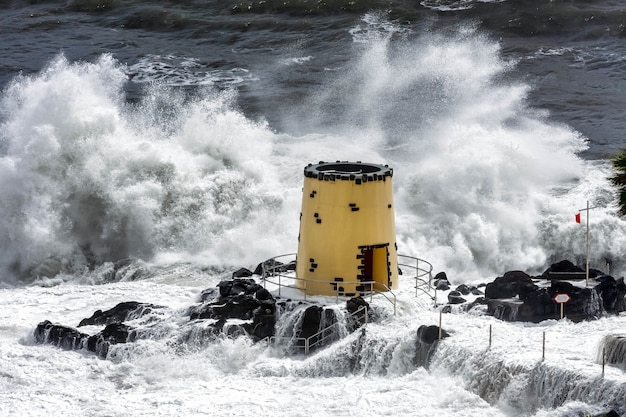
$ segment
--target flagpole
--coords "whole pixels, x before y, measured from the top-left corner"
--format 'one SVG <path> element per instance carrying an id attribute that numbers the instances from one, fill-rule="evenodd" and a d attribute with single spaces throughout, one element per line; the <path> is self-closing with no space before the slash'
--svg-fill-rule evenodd
<path id="1" fill-rule="evenodd" d="M 597 207 L 589 207 L 589 200 L 587 200 L 586 208 L 579 209 L 578 214 L 576 214 L 576 222 L 580 224 L 580 212 L 586 211 L 586 262 L 585 277 L 586 287 L 590 286 L 589 285 L 589 254 L 590 250 L 589 229 L 589 213 L 590 209 L 593 209 Z"/>
<path id="2" fill-rule="evenodd" d="M 589 279 L 589 200 L 587 200 L 586 219 L 586 287 L 588 287 Z"/>

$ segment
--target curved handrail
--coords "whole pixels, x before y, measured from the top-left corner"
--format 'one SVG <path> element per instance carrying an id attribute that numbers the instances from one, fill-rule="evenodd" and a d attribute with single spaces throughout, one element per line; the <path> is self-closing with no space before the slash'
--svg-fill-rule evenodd
<path id="1" fill-rule="evenodd" d="M 265 288 L 266 281 L 278 286 L 278 295 L 281 296 L 281 287 L 288 287 L 290 286 L 282 283 L 283 278 L 295 281 L 301 282 L 305 301 L 307 298 L 306 290 L 308 282 L 325 283 L 329 281 L 323 280 L 317 280 L 299 277 L 285 274 L 287 270 L 286 266 L 295 261 L 296 255 L 294 252 L 273 257 L 262 263 L 262 280 Z M 433 267 L 429 262 L 419 258 L 406 255 L 402 255 L 398 254 L 398 266 L 410 269 L 414 271 L 415 286 L 417 297 L 419 291 L 423 292 L 436 302 L 436 289 L 432 287 L 432 273 Z M 396 307 L 397 297 L 387 285 L 377 281 L 360 281 L 359 284 L 369 286 L 369 291 L 364 292 L 365 296 L 369 295 L 371 297 L 376 294 L 382 294 L 394 307 L 394 316 L 396 313 Z M 339 297 L 343 296 L 337 286 L 334 295 L 338 301 Z M 414 262 L 414 265 L 399 262 L 402 259 L 407 259 Z M 281 262 L 277 260 L 288 257 L 292 257 L 289 262 Z M 383 287 L 383 291 L 374 290 L 374 286 Z M 278 283 L 271 278 L 278 277 Z M 428 275 L 428 280 L 423 279 Z M 435 296 L 431 295 L 432 290 Z M 391 297 L 387 295 L 391 293 Z"/>
<path id="2" fill-rule="evenodd" d="M 432 299 L 436 305 L 437 292 L 436 288 L 432 286 L 432 275 L 433 267 L 431 263 L 425 260 L 415 257 L 407 255 L 398 254 L 398 266 L 408 268 L 414 271 L 414 273 L 416 296 L 418 295 L 418 291 L 421 291 Z M 404 262 L 414 262 L 414 265 L 407 263 L 401 263 L 400 259 L 408 259 Z M 428 277 L 427 281 L 424 277 Z"/>
<path id="3" fill-rule="evenodd" d="M 262 277 L 263 283 L 269 282 L 278 286 L 279 296 L 281 296 L 281 288 L 289 285 L 282 284 L 282 278 L 288 279 L 301 282 L 305 301 L 307 297 L 306 291 L 307 283 L 326 283 L 329 281 L 323 280 L 317 280 L 289 275 L 284 274 L 287 263 L 281 263 L 277 265 L 275 263 L 278 258 L 291 257 L 295 257 L 296 253 L 279 255 L 269 259 L 262 264 Z M 396 304 L 397 298 L 391 289 L 386 285 L 377 281 L 359 281 L 359 285 L 369 286 L 369 291 L 360 291 L 365 297 L 370 296 L 370 300 L 374 294 L 382 294 L 394 307 L 394 316 L 396 313 Z M 330 295 L 335 297 L 338 302 L 339 296 L 343 297 L 339 288 L 335 288 L 335 293 Z M 374 286 L 383 287 L 383 291 L 374 290 Z M 278 282 L 276 282 L 267 277 L 278 277 Z M 392 295 L 393 299 L 388 296 L 388 293 Z M 270 265 L 267 264 L 274 263 Z"/>

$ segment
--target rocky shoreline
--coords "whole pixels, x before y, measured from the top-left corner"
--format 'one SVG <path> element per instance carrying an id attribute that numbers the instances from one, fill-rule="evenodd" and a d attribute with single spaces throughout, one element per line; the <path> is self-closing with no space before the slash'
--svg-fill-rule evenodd
<path id="1" fill-rule="evenodd" d="M 202 291 L 196 304 L 189 307 L 185 313 L 190 323 L 204 323 L 204 336 L 224 334 L 229 337 L 248 336 L 255 342 L 272 339 L 289 339 L 291 344 L 287 353 L 308 353 L 333 342 L 346 335 L 332 329 L 340 321 L 347 321 L 344 332 L 353 332 L 367 322 L 377 320 L 377 314 L 362 297 L 356 297 L 348 300 L 343 308 L 343 315 L 335 308 L 309 302 L 275 297 L 251 277 L 262 270 L 261 263 L 253 273 L 243 267 L 232 274 L 232 279 L 222 281 L 215 287 Z M 451 312 L 453 306 L 465 312 L 479 306 L 486 306 L 486 313 L 505 321 L 539 322 L 544 320 L 560 318 L 559 306 L 554 299 L 557 294 L 567 294 L 569 298 L 563 316 L 575 322 L 596 319 L 608 314 L 618 314 L 626 310 L 626 286 L 623 278 L 617 279 L 596 270 L 590 271 L 591 286 L 587 287 L 579 281 L 564 280 L 563 277 L 579 277 L 585 272 L 568 261 L 562 261 L 549 267 L 542 275 L 533 277 L 521 271 L 510 271 L 489 283 L 475 287 L 462 284 L 452 289 L 445 273 L 438 273 L 433 282 L 439 291 L 447 292 L 448 303 L 441 307 L 443 312 Z M 54 345 L 67 350 L 86 350 L 106 359 L 111 345 L 129 343 L 146 336 L 139 330 L 126 323 L 154 313 L 165 307 L 132 301 L 119 304 L 108 310 L 96 310 L 91 317 L 81 320 L 77 327 L 90 326 L 106 326 L 100 331 L 91 335 L 69 326 L 43 321 L 34 329 L 34 338 L 37 343 Z M 426 366 L 434 345 L 438 342 L 439 330 L 438 326 L 419 326 L 416 364 Z M 281 316 L 297 309 L 302 313 L 290 333 L 276 334 L 276 322 Z M 443 338 L 449 335 L 442 329 Z"/>
<path id="2" fill-rule="evenodd" d="M 509 271 L 489 283 L 476 287 L 472 287 L 462 284 L 452 290 L 444 272 L 439 274 L 434 279 L 434 286 L 440 290 L 450 290 L 447 294 L 448 304 L 443 307 L 444 311 L 451 311 L 451 306 L 456 305 L 465 310 L 470 310 L 478 305 L 486 305 L 488 314 L 505 321 L 538 322 L 551 319 L 560 319 L 560 305 L 555 300 L 555 296 L 566 294 L 568 299 L 563 308 L 563 317 L 575 322 L 597 319 L 605 315 L 613 315 L 626 311 L 626 287 L 623 277 L 618 279 L 594 269 L 589 271 L 589 283 L 586 282 L 586 271 L 566 260 L 551 265 L 544 273 L 538 276 L 531 276 L 522 271 Z M 472 300 L 468 296 L 477 296 Z"/>
<path id="3" fill-rule="evenodd" d="M 234 273 L 231 280 L 222 281 L 215 287 L 202 291 L 197 304 L 190 306 L 185 313 L 190 323 L 206 322 L 204 336 L 224 334 L 229 337 L 248 336 L 255 342 L 276 337 L 276 324 L 279 317 L 289 311 L 297 308 L 302 310 L 302 318 L 296 329 L 290 334 L 284 334 L 279 336 L 293 340 L 293 344 L 289 348 L 290 353 L 309 352 L 338 340 L 341 336 L 335 332 L 323 332 L 343 318 L 337 317 L 337 310 L 314 303 L 275 297 L 252 278 L 245 278 L 241 276 L 252 276 L 253 272 L 240 270 Z M 40 322 L 34 330 L 34 340 L 40 344 L 49 344 L 68 350 L 85 350 L 94 353 L 102 358 L 106 358 L 111 345 L 133 342 L 145 336 L 143 332 L 125 323 L 143 317 L 165 308 L 153 304 L 130 301 L 120 303 L 108 310 L 96 310 L 91 317 L 82 319 L 77 327 L 90 326 L 106 326 L 100 332 L 90 335 L 70 326 L 55 324 L 47 320 Z M 348 331 L 352 332 L 374 317 L 375 313 L 361 296 L 347 300 L 345 304 Z"/>

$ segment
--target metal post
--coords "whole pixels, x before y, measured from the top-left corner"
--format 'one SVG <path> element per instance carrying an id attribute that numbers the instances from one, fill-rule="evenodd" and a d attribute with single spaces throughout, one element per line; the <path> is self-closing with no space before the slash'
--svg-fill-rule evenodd
<path id="1" fill-rule="evenodd" d="M 560 305 L 560 319 L 563 319 L 564 317 L 564 304 L 566 303 L 559 303 Z"/>
<path id="2" fill-rule="evenodd" d="M 492 344 L 492 325 L 490 325 L 489 328 L 489 348 L 491 348 Z"/>
<path id="3" fill-rule="evenodd" d="M 361 325 L 361 333 L 362 337 L 365 337 L 366 333 L 366 329 L 368 322 L 368 311 L 367 307 L 363 306 L 361 306 L 359 310 L 362 311 L 364 311 L 364 323 L 362 327 Z"/>
<path id="4" fill-rule="evenodd" d="M 416 267 L 415 286 L 415 295 L 417 298 L 418 294 L 418 290 L 419 264 L 419 260 L 420 259 L 416 258 Z"/>
<path id="5" fill-rule="evenodd" d="M 587 200 L 586 219 L 586 287 L 588 287 L 589 283 L 589 209 L 590 211 L 589 204 L 589 200 Z"/>
<path id="6" fill-rule="evenodd" d="M 262 267 L 262 273 L 261 277 L 263 284 L 263 288 L 266 289 L 266 272 L 264 267 Z"/>
<path id="7" fill-rule="evenodd" d="M 442 339 L 442 310 L 440 310 L 439 325 L 438 341 Z"/>
<path id="8" fill-rule="evenodd" d="M 543 335 L 542 348 L 542 360 L 545 360 L 545 331 L 543 331 Z"/>

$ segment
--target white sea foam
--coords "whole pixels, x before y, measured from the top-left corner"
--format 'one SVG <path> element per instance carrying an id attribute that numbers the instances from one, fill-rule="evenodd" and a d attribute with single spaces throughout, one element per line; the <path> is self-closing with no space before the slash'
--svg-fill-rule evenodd
<path id="1" fill-rule="evenodd" d="M 439 315 L 423 300 L 415 297 L 410 282 L 403 282 L 397 293 L 403 308 L 379 321 L 310 356 L 283 356 L 263 342 L 254 344 L 245 338 L 188 339 L 189 325 L 195 325 L 184 314 L 187 306 L 195 303 L 201 288 L 215 286 L 218 277 L 207 275 L 203 286 L 190 287 L 166 285 L 147 281 L 88 286 L 67 283 L 53 288 L 36 287 L 0 290 L 0 322 L 0 382 L 5 389 L 0 393 L 0 411 L 5 415 L 44 416 L 64 408 L 66 415 L 244 415 L 258 413 L 282 416 L 309 415 L 312 411 L 321 416 L 379 415 L 460 416 L 560 416 L 597 413 L 626 395 L 626 374 L 616 366 L 606 365 L 604 379 L 597 353 L 605 336 L 623 327 L 624 316 L 576 324 L 566 321 L 548 321 L 539 324 L 505 323 L 492 318 L 459 314 L 443 314 L 442 325 L 451 334 L 436 350 L 428 370 L 415 365 L 417 327 L 439 323 Z M 152 332 L 136 342 L 113 346 L 107 360 L 98 359 L 87 352 L 68 352 L 55 347 L 33 344 L 29 336 L 37 323 L 45 319 L 72 326 L 99 308 L 105 309 L 131 299 L 150 302 L 167 307 L 158 313 L 158 320 L 138 319 L 127 324 Z M 392 310 L 386 299 L 373 298 L 373 307 Z M 80 330 L 95 334 L 99 326 L 90 326 Z M 542 361 L 542 337 L 546 334 L 545 357 Z M 490 325 L 493 339 L 489 347 Z"/>
<path id="2" fill-rule="evenodd" d="M 134 83 L 152 83 L 157 82 L 165 85 L 178 87 L 203 85 L 208 86 L 219 86 L 224 87 L 233 86 L 254 80 L 254 76 L 246 68 L 214 69 L 202 63 L 197 59 L 185 57 L 171 56 L 147 55 L 136 63 L 126 68 L 125 71 Z"/>
<path id="3" fill-rule="evenodd" d="M 380 39 L 395 34 L 405 34 L 410 32 L 410 30 L 402 26 L 389 21 L 385 13 L 379 12 L 372 12 L 364 15 L 361 23 L 349 30 L 354 43 L 369 43 L 374 39 Z"/>
<path id="4" fill-rule="evenodd" d="M 467 10 L 473 7 L 475 3 L 499 3 L 507 0 L 424 0 L 419 3 L 424 7 L 444 12 L 451 11 Z"/>
<path id="5" fill-rule="evenodd" d="M 301 65 L 306 63 L 312 60 L 314 58 L 311 56 L 305 56 L 301 57 L 297 57 L 287 58 L 282 61 L 282 64 L 286 66 L 293 65 Z"/>

